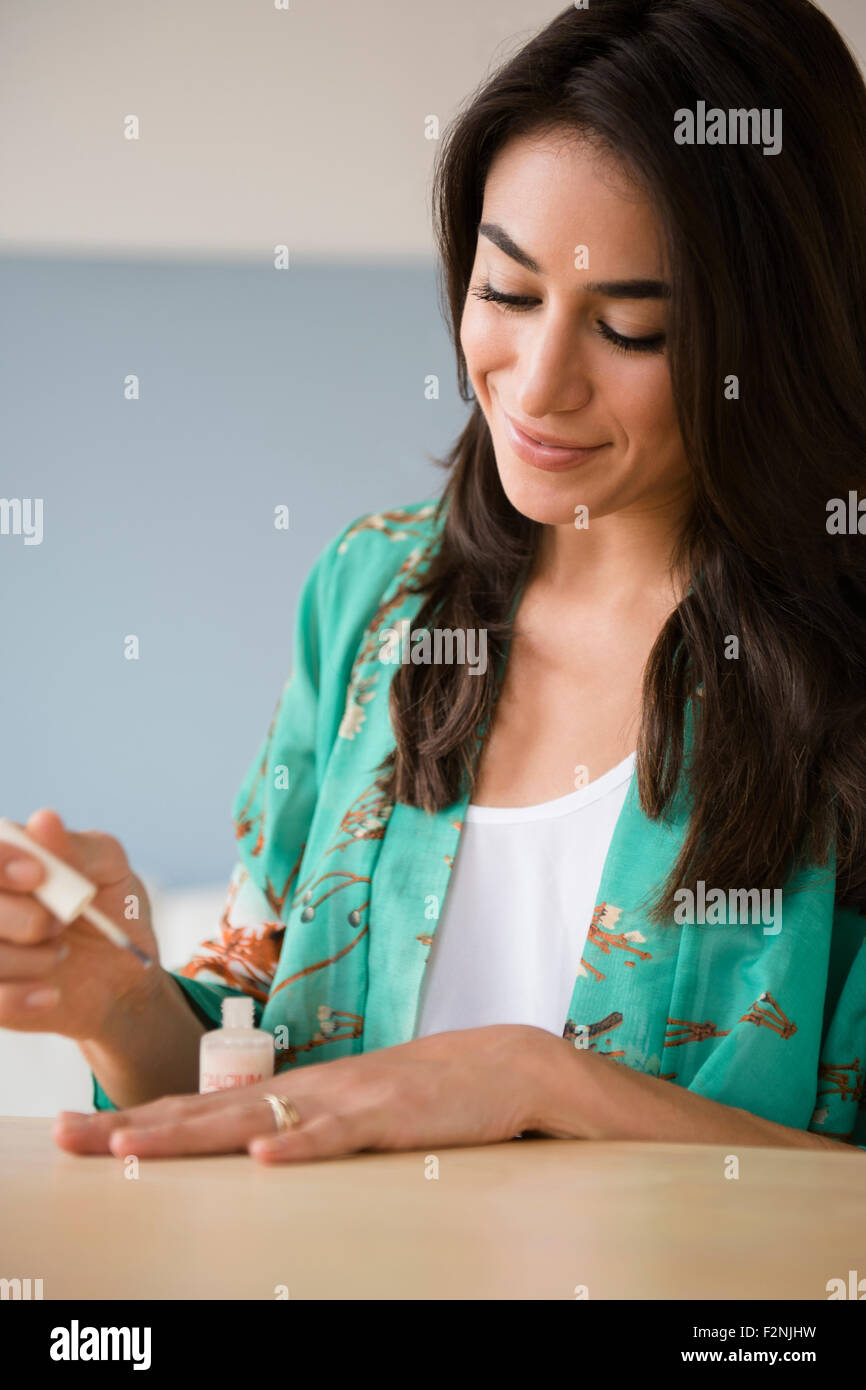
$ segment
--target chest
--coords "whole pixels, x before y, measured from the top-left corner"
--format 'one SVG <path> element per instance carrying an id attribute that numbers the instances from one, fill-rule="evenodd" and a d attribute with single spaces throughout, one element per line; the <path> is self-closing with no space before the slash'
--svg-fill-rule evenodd
<path id="1" fill-rule="evenodd" d="M 617 624 L 588 610 L 565 625 L 534 607 L 518 615 L 501 690 L 479 762 L 472 803 L 490 806 L 531 805 L 565 795 L 605 774 L 635 750 L 641 715 L 643 673 L 660 624 L 641 616 Z"/>

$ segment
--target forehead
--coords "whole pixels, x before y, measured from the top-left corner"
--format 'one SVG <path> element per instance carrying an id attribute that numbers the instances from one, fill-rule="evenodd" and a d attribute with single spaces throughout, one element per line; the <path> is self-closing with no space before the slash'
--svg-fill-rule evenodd
<path id="1" fill-rule="evenodd" d="M 496 154 L 485 183 L 482 220 L 501 224 L 520 248 L 530 254 L 549 275 L 574 269 L 575 246 L 588 246 L 593 279 L 614 278 L 622 274 L 654 276 L 663 274 L 664 264 L 657 218 L 651 200 L 613 153 L 599 142 L 565 131 L 515 136 Z M 479 238 L 479 246 L 490 245 Z"/>

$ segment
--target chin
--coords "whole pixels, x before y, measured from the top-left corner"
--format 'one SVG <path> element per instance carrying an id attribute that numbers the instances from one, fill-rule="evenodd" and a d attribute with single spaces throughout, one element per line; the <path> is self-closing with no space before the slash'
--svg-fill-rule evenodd
<path id="1" fill-rule="evenodd" d="M 593 505 L 592 495 L 597 489 L 582 487 L 578 470 L 566 473 L 546 473 L 519 464 L 516 468 L 508 463 L 499 463 L 499 474 L 503 489 L 512 506 L 524 516 L 533 521 L 545 525 L 574 526 L 576 505 L 586 505 L 591 515 L 599 515 L 598 504 Z"/>

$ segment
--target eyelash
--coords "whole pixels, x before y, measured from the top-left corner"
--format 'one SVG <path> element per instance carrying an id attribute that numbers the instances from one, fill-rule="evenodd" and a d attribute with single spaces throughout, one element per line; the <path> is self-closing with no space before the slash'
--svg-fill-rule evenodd
<path id="1" fill-rule="evenodd" d="M 617 333 L 601 320 L 597 320 L 598 333 L 616 350 L 627 354 L 660 352 L 664 344 L 666 335 L 661 333 L 643 338 L 629 338 Z M 523 312 L 539 302 L 530 297 L 526 296 L 507 295 L 493 288 L 489 281 L 469 291 L 477 298 L 497 304 L 508 312 Z"/>

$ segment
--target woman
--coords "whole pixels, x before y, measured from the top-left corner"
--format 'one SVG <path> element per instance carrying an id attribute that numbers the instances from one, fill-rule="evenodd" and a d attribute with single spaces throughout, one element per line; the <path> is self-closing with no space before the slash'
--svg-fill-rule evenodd
<path id="1" fill-rule="evenodd" d="M 151 1155 L 244 1150 L 273 1162 L 359 1151 L 495 1142 L 518 1134 L 864 1149 L 866 805 L 866 580 L 857 496 L 866 493 L 866 94 L 855 63 L 829 21 L 806 0 L 599 0 L 563 12 L 486 83 L 450 129 L 436 169 L 437 230 L 468 423 L 452 452 L 444 497 L 356 520 L 324 549 L 300 597 L 292 676 L 234 806 L 240 853 L 221 935 L 180 973 L 141 970 L 80 921 L 63 932 L 23 891 L 39 881 L 37 865 L 3 850 L 1 1023 L 76 1037 L 96 1076 L 96 1115 L 58 1117 L 56 1142 L 73 1152 Z M 198 1041 L 228 993 L 248 993 L 281 1052 L 273 1082 L 196 1096 Z M 115 840 L 69 833 L 52 811 L 30 819 L 30 832 L 102 885 L 98 905 L 119 919 L 131 894 L 141 903 L 134 939 L 155 950 L 143 891 Z M 845 499 L 855 527 L 839 534 L 835 499 Z"/>

